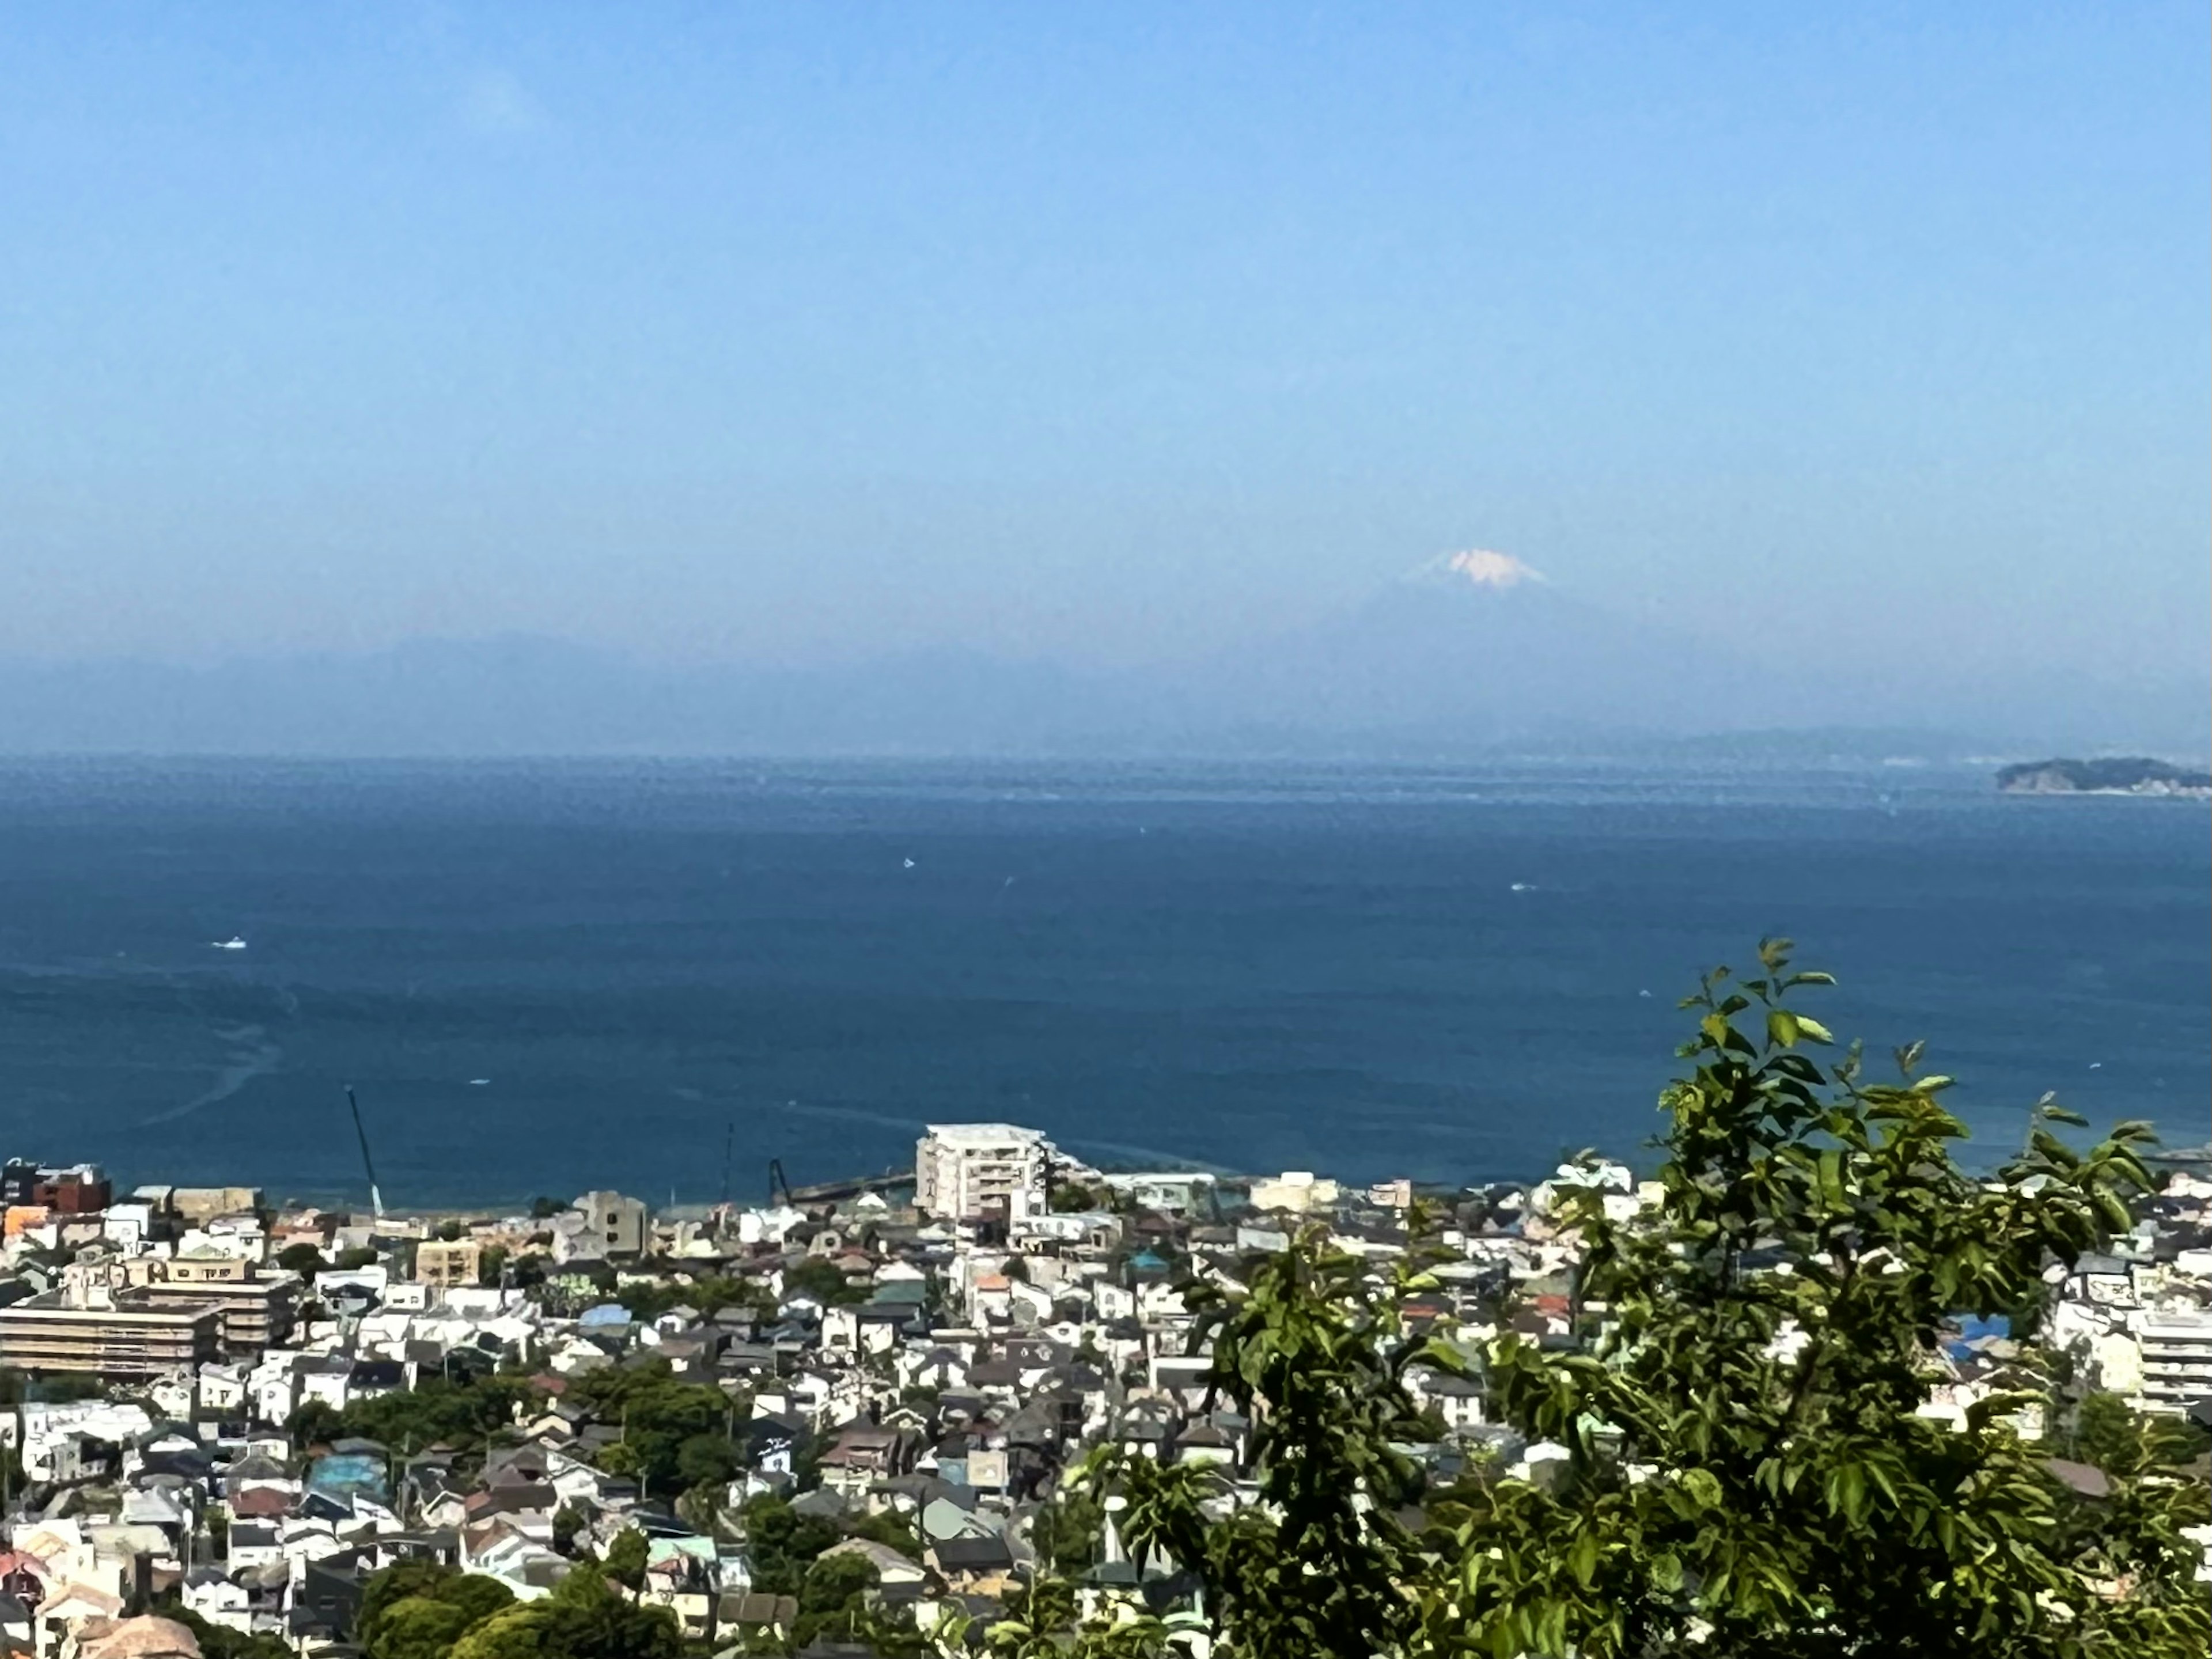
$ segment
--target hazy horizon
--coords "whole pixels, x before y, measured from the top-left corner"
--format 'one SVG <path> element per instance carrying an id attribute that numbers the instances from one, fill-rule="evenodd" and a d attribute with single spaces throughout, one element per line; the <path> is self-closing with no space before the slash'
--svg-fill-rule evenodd
<path id="1" fill-rule="evenodd" d="M 1109 675 L 1214 660 L 1322 628 L 1438 554 L 1500 549 L 1595 611 L 1754 667 L 1902 664 L 1965 708 L 1979 684 L 2097 683 L 2170 701 L 2212 676 L 2212 410 L 2208 410 L 2207 18 L 2201 6 L 1923 10 L 1510 7 L 1064 12 L 972 7 L 321 11 L 94 6 L 18 12 L 0 42 L 0 249 L 8 278 L 0 339 L 0 664 L 222 664 L 514 635 L 568 641 L 660 672 L 856 665 L 943 650 Z"/>
<path id="2" fill-rule="evenodd" d="M 1716 656 L 1692 673 L 1679 662 L 1678 640 L 1566 602 L 1547 618 L 1428 609 L 1428 597 L 1386 594 L 1319 629 L 1284 634 L 1197 662 L 1122 672 L 940 646 L 807 668 L 657 665 L 613 650 L 523 633 L 246 658 L 191 668 L 122 659 L 42 666 L 0 661 L 0 757 L 519 757 L 1021 758 L 1047 761 L 1473 762 L 1484 757 L 1741 759 L 1757 763 L 2021 759 L 2057 754 L 2150 754 L 2196 765 L 2212 757 L 2212 689 L 2199 682 L 2047 681 L 2032 670 L 1996 679 L 1939 672 L 1885 683 L 1879 664 L 1779 674 Z"/>

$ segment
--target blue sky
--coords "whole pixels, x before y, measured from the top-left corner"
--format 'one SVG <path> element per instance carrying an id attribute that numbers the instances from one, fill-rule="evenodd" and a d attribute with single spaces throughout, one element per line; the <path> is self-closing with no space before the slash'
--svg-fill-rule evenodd
<path id="1" fill-rule="evenodd" d="M 1183 653 L 1319 615 L 1448 549 L 1500 547 L 1604 603 L 1783 651 L 1880 650 L 2190 675 L 2206 672 L 2212 493 L 2206 9 L 2202 4 L 2054 7 L 1985 6 L 167 6 L 12 8 L 0 39 L 0 654 L 202 656 L 520 629 L 680 660 L 812 659 L 942 642 L 1118 662 Z"/>

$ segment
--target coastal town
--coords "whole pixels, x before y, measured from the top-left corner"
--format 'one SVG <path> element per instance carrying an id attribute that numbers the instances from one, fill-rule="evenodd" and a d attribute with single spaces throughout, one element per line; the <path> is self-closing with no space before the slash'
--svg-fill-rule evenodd
<path id="1" fill-rule="evenodd" d="M 1042 1576 L 1073 1585 L 1087 1617 L 1174 1616 L 1197 1592 L 1175 1561 L 1130 1547 L 1078 1473 L 1097 1450 L 1206 1469 L 1223 1510 L 1253 1503 L 1252 1423 L 1216 1395 L 1193 1287 L 1239 1285 L 1257 1261 L 1311 1237 L 1388 1274 L 1419 1238 L 1433 1261 L 1406 1314 L 1468 1356 L 1467 1368 L 1408 1370 L 1420 1428 L 1402 1447 L 1437 1494 L 1477 1478 L 1541 1480 L 1566 1449 L 1498 1425 L 1480 1371 L 1484 1340 L 1506 1329 L 1547 1349 L 1573 1348 L 1589 1328 L 1562 1193 L 1595 1189 L 1607 1219 L 1632 1228 L 1656 1194 L 1626 1164 L 1591 1160 L 1543 1182 L 1431 1190 L 1403 1179 L 1355 1187 L 1306 1171 L 1241 1179 L 1207 1170 L 1105 1171 L 1007 1123 L 932 1126 L 909 1172 L 793 1193 L 777 1182 L 763 1203 L 663 1212 L 614 1191 L 536 1200 L 518 1214 L 401 1214 L 270 1204 L 253 1188 L 116 1187 L 98 1166 L 8 1163 L 0 1271 L 1 1498 L 0 1652 L 65 1659 L 441 1652 L 471 1622 L 545 1602 L 585 1580 L 701 1654 L 944 1652 L 978 1640 Z M 2023 1438 L 2049 1440 L 2051 1473 L 2093 1502 L 2106 1476 L 2055 1432 L 2089 1398 L 2212 1429 L 2212 1178 L 2175 1163 L 2130 1232 L 2051 1274 L 2038 1329 L 1962 1319 L 1930 1350 L 1927 1414 L 1965 1423 L 1980 1402 L 2001 1400 Z"/>

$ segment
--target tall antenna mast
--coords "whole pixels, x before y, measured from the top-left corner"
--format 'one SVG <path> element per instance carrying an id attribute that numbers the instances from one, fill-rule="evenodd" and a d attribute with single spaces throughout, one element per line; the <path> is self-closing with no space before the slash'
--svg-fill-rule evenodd
<path id="1" fill-rule="evenodd" d="M 344 1089 L 356 1133 L 368 1182 L 374 1218 L 380 1222 L 384 1218 L 384 1208 L 362 1119 L 353 1087 L 348 1084 Z"/>

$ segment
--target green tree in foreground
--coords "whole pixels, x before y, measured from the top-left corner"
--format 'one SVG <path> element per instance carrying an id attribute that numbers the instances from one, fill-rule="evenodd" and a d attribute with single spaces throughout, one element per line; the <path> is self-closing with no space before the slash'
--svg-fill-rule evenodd
<path id="1" fill-rule="evenodd" d="M 1629 1225 L 1607 1220 L 1594 1188 L 1569 1198 L 1584 1252 L 1577 1294 L 1584 1348 L 1556 1354 L 1505 1334 L 1483 1356 L 1497 1410 L 1519 1431 L 1565 1448 L 1560 1478 L 1540 1484 L 1492 1474 L 1464 1485 L 1430 1524 L 1410 1532 L 1392 1517 L 1414 1486 L 1392 1445 L 1415 1416 L 1400 1382 L 1409 1364 L 1461 1368 L 1455 1350 L 1406 1329 L 1400 1310 L 1425 1283 L 1418 1250 L 1379 1286 L 1365 1264 L 1310 1235 L 1226 1296 L 1194 1289 L 1213 1324 L 1212 1382 L 1253 1419 L 1263 1508 L 1209 1524 L 1204 1473 L 1100 1456 L 1089 1478 L 1120 1500 L 1121 1536 L 1138 1556 L 1164 1555 L 1200 1577 L 1220 1659 L 1364 1659 L 1370 1655 L 1733 1659 L 2200 1659 L 2212 1624 L 2183 1524 L 2204 1519 L 2203 1492 L 2147 1462 L 2116 1471 L 2110 1500 L 2077 1499 L 2005 1423 L 2009 1402 L 1985 1401 L 1960 1429 L 1917 1414 L 1936 1376 L 1933 1347 L 1947 1317 L 2007 1312 L 2030 1301 L 2050 1265 L 2070 1262 L 2130 1224 L 2130 1202 L 2148 1190 L 2144 1126 L 2128 1124 L 2083 1156 L 2049 1131 L 2069 1115 L 2040 1109 L 2027 1151 L 1987 1180 L 1964 1174 L 1953 1156 L 1966 1131 L 1940 1102 L 1949 1079 L 1920 1074 L 1918 1048 L 1900 1052 L 1899 1082 L 1869 1084 L 1856 1051 L 1823 1064 L 1830 1034 L 1796 1005 L 1827 975 L 1790 971 L 1786 941 L 1761 946 L 1762 973 L 1736 987 L 1722 969 L 1687 1003 L 1699 1024 L 1682 1054 L 1694 1069 L 1665 1091 L 1660 1205 Z M 1064 1651 L 1106 1650 L 1103 1638 L 1060 1637 Z M 1026 1624 L 1003 1632 L 1009 1652 L 1034 1638 Z"/>
<path id="2" fill-rule="evenodd" d="M 2148 1191 L 2143 1125 L 2125 1124 L 2085 1157 L 2070 1151 L 2045 1125 L 2071 1116 L 2042 1108 L 2026 1152 L 1985 1181 L 1962 1173 L 1952 1152 L 1966 1132 L 1939 1101 L 1950 1079 L 1920 1074 L 1918 1047 L 1899 1052 L 1896 1084 L 1867 1084 L 1856 1049 L 1832 1066 L 1811 1057 L 1830 1035 L 1792 1005 L 1826 975 L 1790 973 L 1785 941 L 1761 947 L 1762 974 L 1735 988 L 1717 972 L 1689 1002 L 1700 1024 L 1682 1053 L 1696 1070 L 1667 1091 L 1662 1208 L 1650 1225 L 1616 1227 L 1586 1194 L 1581 1296 L 1605 1310 L 1600 1340 L 1587 1356 L 1548 1356 L 1508 1335 L 1490 1354 L 1492 1382 L 1507 1419 L 1569 1448 L 1569 1479 L 1559 1494 L 1500 1482 L 1491 1510 L 1462 1527 L 1473 1573 L 1423 1600 L 1431 1629 L 1465 1625 L 1540 1652 L 1576 1644 L 1593 1659 L 1698 1644 L 1711 1656 L 2178 1656 L 2202 1652 L 2212 1626 L 2193 1579 L 2197 1552 L 2181 1537 L 2185 1487 L 2094 1514 L 2083 1510 L 2002 1420 L 2014 1401 L 1986 1401 L 1960 1429 L 1917 1414 L 1935 1379 L 1931 1350 L 1948 1316 L 2007 1313 L 2032 1297 L 2051 1263 L 2069 1263 L 2130 1224 L 2130 1200 Z"/>
<path id="3" fill-rule="evenodd" d="M 649 1557 L 649 1542 L 643 1533 L 635 1528 L 625 1528 L 609 1543 L 601 1571 L 605 1577 L 635 1595 L 643 1590 Z"/>
<path id="4" fill-rule="evenodd" d="M 1093 1487 L 1079 1485 L 1057 1494 L 1054 1501 L 1039 1510 L 1032 1525 L 1031 1543 L 1042 1565 L 1051 1571 L 1073 1577 L 1092 1565 L 1102 1540 L 1105 1512 Z"/>
<path id="5" fill-rule="evenodd" d="M 604 1449 L 597 1462 L 606 1473 L 638 1478 L 652 1496 L 671 1497 L 701 1481 L 720 1486 L 737 1466 L 736 1453 L 728 1448 L 728 1436 L 738 1413 L 734 1401 L 714 1386 L 684 1382 L 673 1377 L 665 1359 L 655 1358 L 646 1363 L 588 1373 L 574 1381 L 567 1397 L 605 1420 L 622 1425 L 623 1441 Z"/>
<path id="6" fill-rule="evenodd" d="M 364 1589 L 362 1606 L 356 1618 L 356 1633 L 368 1659 L 442 1659 L 459 1638 L 473 1626 L 512 1605 L 514 1599 L 507 1587 L 495 1577 L 466 1574 L 432 1562 L 404 1562 L 371 1577 Z"/>
<path id="7" fill-rule="evenodd" d="M 1103 1188 L 1095 1190 L 1079 1182 L 1065 1181 L 1053 1188 L 1048 1206 L 1054 1213 L 1073 1213 L 1110 1207 L 1111 1189 Z"/>
<path id="8" fill-rule="evenodd" d="M 298 1274 L 311 1282 L 324 1264 L 323 1254 L 319 1247 L 310 1243 L 301 1242 L 286 1246 L 276 1256 L 276 1265 L 285 1270 Z"/>
<path id="9" fill-rule="evenodd" d="M 451 1659 L 677 1659 L 683 1648 L 676 1616 L 665 1607 L 637 1605 L 626 1597 L 593 1565 L 586 1562 L 569 1573 L 548 1597 L 496 1612 L 469 1629 L 451 1649 Z"/>
<path id="10" fill-rule="evenodd" d="M 344 1414 L 321 1399 L 311 1399 L 302 1402 L 287 1419 L 285 1428 L 294 1445 L 301 1449 L 319 1443 L 326 1443 L 346 1434 L 347 1427 Z"/>
<path id="11" fill-rule="evenodd" d="M 155 1614 L 184 1625 L 195 1636 L 204 1659 L 293 1659 L 291 1645 L 281 1636 L 268 1632 L 246 1632 L 209 1622 L 172 1595 L 157 1600 L 149 1609 Z"/>
<path id="12" fill-rule="evenodd" d="M 573 1554 L 577 1538 L 587 1524 L 585 1514 L 574 1502 L 563 1504 L 553 1516 L 551 1525 L 551 1545 L 556 1553 L 565 1556 Z"/>
<path id="13" fill-rule="evenodd" d="M 677 1659 L 682 1646 L 676 1619 L 666 1608 L 637 1605 L 610 1582 L 606 1570 L 586 1560 L 568 1574 L 549 1597 L 520 1604 L 501 1580 L 429 1563 L 405 1562 L 376 1573 L 367 1582 L 355 1632 L 367 1659 Z M 642 1534 L 624 1533 L 639 1542 L 634 1552 L 642 1567 Z"/>
<path id="14" fill-rule="evenodd" d="M 825 1306 L 857 1305 L 868 1300 L 868 1289 L 850 1283 L 833 1264 L 820 1257 L 809 1257 L 797 1263 L 784 1273 L 784 1294 L 787 1298 L 805 1297 Z"/>
<path id="15" fill-rule="evenodd" d="M 2133 1412 L 2118 1395 L 2100 1390 L 2089 1393 L 2077 1407 L 2063 1439 L 2067 1455 L 2117 1476 L 2144 1476 L 2190 1465 L 2212 1448 L 2212 1436 L 2186 1418 L 2152 1417 Z"/>
<path id="16" fill-rule="evenodd" d="M 476 1622 L 464 1607 L 425 1596 L 414 1596 L 394 1603 L 381 1618 L 374 1638 L 363 1644 L 368 1659 L 445 1659 L 455 1642 Z"/>
<path id="17" fill-rule="evenodd" d="M 803 1649 L 819 1638 L 852 1641 L 861 1630 L 866 1619 L 866 1598 L 878 1582 L 876 1569 L 864 1559 L 846 1555 L 819 1559 L 806 1570 L 798 1590 L 799 1614 L 793 1637 L 794 1645 Z"/>
<path id="18" fill-rule="evenodd" d="M 796 1595 L 811 1564 L 828 1548 L 840 1541 L 842 1534 L 837 1526 L 818 1517 L 799 1514 L 781 1497 L 763 1494 L 746 1504 L 740 1514 L 755 1589 L 771 1595 Z"/>

